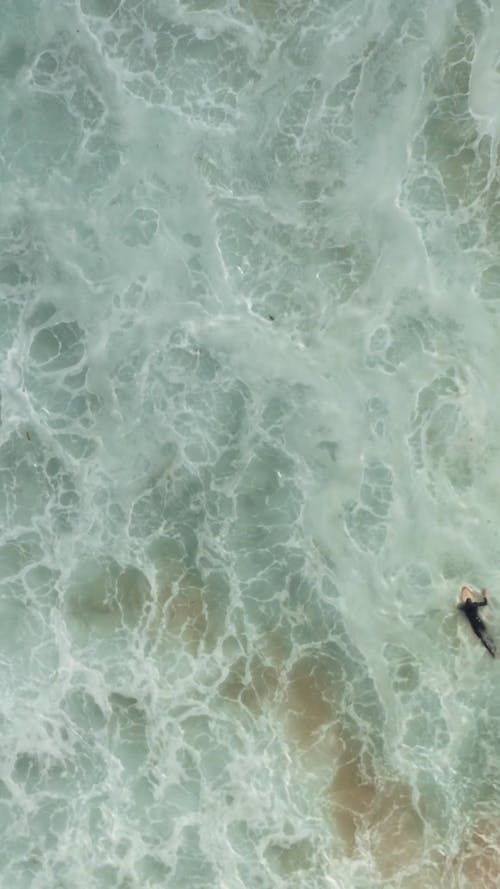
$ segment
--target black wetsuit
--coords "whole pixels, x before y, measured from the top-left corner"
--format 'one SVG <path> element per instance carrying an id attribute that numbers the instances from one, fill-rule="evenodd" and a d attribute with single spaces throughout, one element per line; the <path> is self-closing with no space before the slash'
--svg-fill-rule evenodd
<path id="1" fill-rule="evenodd" d="M 495 657 L 496 649 L 495 645 L 487 633 L 486 625 L 478 614 L 478 609 L 488 604 L 486 596 L 479 602 L 468 599 L 457 607 L 465 613 L 474 632 L 480 639 L 492 657 Z"/>

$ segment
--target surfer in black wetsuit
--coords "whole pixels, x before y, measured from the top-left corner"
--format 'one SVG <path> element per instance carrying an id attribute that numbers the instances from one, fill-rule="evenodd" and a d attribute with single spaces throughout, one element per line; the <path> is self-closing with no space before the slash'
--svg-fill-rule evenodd
<path id="1" fill-rule="evenodd" d="M 474 632 L 481 640 L 483 644 L 493 658 L 496 653 L 496 646 L 489 636 L 484 622 L 478 614 L 478 609 L 488 604 L 487 593 L 486 589 L 482 589 L 483 601 L 475 601 L 473 597 L 473 592 L 465 585 L 461 591 L 461 598 L 458 608 L 463 611 L 469 622 Z"/>

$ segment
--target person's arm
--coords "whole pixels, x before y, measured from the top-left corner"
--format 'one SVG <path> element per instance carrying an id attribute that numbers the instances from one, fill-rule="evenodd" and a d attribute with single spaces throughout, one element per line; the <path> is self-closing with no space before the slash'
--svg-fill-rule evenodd
<path id="1" fill-rule="evenodd" d="M 487 605 L 488 603 L 487 593 L 487 589 L 482 589 L 483 599 L 484 600 L 476 604 L 480 607 Z"/>

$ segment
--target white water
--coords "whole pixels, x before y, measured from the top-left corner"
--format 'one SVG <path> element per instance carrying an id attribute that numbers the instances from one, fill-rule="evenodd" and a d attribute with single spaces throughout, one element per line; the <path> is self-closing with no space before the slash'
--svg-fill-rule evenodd
<path id="1" fill-rule="evenodd" d="M 10 889 L 141 889 L 157 887 L 408 889 L 497 886 L 500 841 L 498 669 L 453 608 L 462 582 L 491 588 L 490 629 L 499 639 L 500 541 L 498 527 L 500 270 L 498 4 L 287 0 L 65 0 L 3 0 L 0 48 L 0 290 L 0 635 L 1 641 L 0 886 Z"/>

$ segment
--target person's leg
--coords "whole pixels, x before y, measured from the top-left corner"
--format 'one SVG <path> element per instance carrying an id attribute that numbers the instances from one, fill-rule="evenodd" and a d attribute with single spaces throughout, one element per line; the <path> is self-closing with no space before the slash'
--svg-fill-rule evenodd
<path id="1" fill-rule="evenodd" d="M 470 623 L 475 634 L 480 638 L 482 638 L 483 633 L 486 633 L 486 626 L 483 620 L 476 614 L 471 620 L 470 618 Z"/>
<path id="2" fill-rule="evenodd" d="M 470 621 L 472 629 L 476 635 L 481 641 L 493 658 L 496 654 L 496 647 L 494 642 L 489 636 L 487 632 L 485 623 L 480 618 L 476 618 L 474 621 Z"/>
<path id="3" fill-rule="evenodd" d="M 495 644 L 487 634 L 488 633 L 482 633 L 480 636 L 482 642 L 484 646 L 488 651 L 492 657 L 496 657 L 496 648 Z"/>

